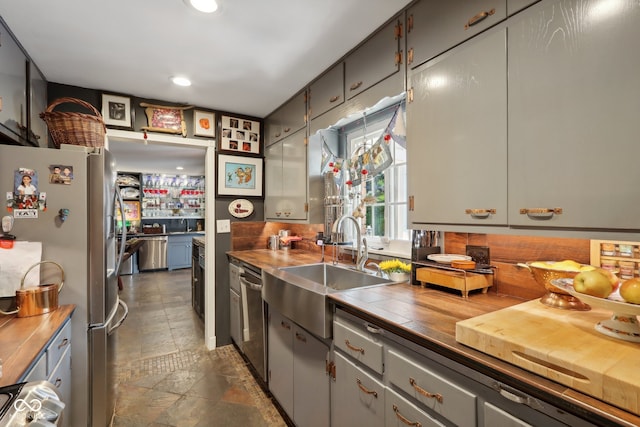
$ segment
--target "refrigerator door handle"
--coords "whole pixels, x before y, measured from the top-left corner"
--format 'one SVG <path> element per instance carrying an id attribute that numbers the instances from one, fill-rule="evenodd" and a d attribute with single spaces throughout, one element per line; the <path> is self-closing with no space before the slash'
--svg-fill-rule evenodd
<path id="1" fill-rule="evenodd" d="M 123 223 L 119 254 L 115 268 L 116 275 L 119 275 L 126 246 L 127 235 L 124 205 L 124 201 L 120 192 L 116 187 L 115 196 L 118 200 L 118 204 L 120 209 L 120 215 Z M 114 214 L 114 221 L 116 221 L 117 216 Z M 115 208 L 115 202 L 114 205 Z"/>
<path id="2" fill-rule="evenodd" d="M 129 310 L 127 305 L 123 300 L 119 299 L 118 298 L 118 303 L 124 310 L 124 312 L 121 318 L 108 330 L 107 335 L 110 335 L 121 326 L 127 317 L 129 313 Z"/>

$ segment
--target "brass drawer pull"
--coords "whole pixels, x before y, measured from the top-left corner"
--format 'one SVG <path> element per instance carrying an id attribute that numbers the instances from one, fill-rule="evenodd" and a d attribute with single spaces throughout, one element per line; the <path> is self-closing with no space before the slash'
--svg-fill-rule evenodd
<path id="1" fill-rule="evenodd" d="M 483 11 L 477 14 L 468 20 L 468 22 L 464 25 L 465 30 L 471 27 L 472 26 L 477 24 L 485 19 L 489 16 L 495 14 L 495 8 L 488 11 Z"/>
<path id="2" fill-rule="evenodd" d="M 490 217 L 488 216 L 492 214 L 495 215 L 496 213 L 496 209 L 466 209 L 465 212 L 466 214 L 476 218 L 485 218 Z"/>
<path id="3" fill-rule="evenodd" d="M 350 86 L 350 90 L 352 91 L 357 89 L 361 86 L 362 86 L 363 81 L 358 81 L 360 82 L 355 83 Z"/>
<path id="4" fill-rule="evenodd" d="M 296 333 L 296 339 L 297 339 L 302 342 L 306 343 L 306 341 L 307 341 L 305 336 L 297 332 Z"/>
<path id="5" fill-rule="evenodd" d="M 363 356 L 365 352 L 364 348 L 354 346 L 350 343 L 348 339 L 345 339 L 345 345 L 350 349 L 353 351 L 360 352 Z"/>
<path id="6" fill-rule="evenodd" d="M 291 326 L 287 323 L 283 321 L 281 321 L 281 326 L 286 329 L 289 330 L 291 329 Z"/>
<path id="7" fill-rule="evenodd" d="M 275 136 L 277 138 L 281 136 L 281 135 L 280 131 L 279 133 L 276 133 Z"/>
<path id="8" fill-rule="evenodd" d="M 283 214 L 280 212 L 275 212 L 276 216 L 279 217 Z"/>
<path id="9" fill-rule="evenodd" d="M 334 96 L 330 98 L 329 101 L 331 103 L 333 103 L 337 101 L 340 97 L 338 96 Z"/>
<path id="10" fill-rule="evenodd" d="M 289 127 L 287 127 L 283 129 L 284 133 L 286 133 L 290 132 L 291 128 Z"/>
<path id="11" fill-rule="evenodd" d="M 412 422 L 405 417 L 401 414 L 400 415 L 399 409 L 397 405 L 393 404 L 393 410 L 395 413 L 398 419 L 399 419 L 405 424 L 411 426 L 420 427 L 422 426 L 420 422 L 416 421 Z"/>
<path id="12" fill-rule="evenodd" d="M 362 385 L 361 381 L 357 378 L 356 379 L 357 384 L 361 391 L 362 391 L 366 394 L 372 395 L 376 398 L 378 397 L 378 393 L 376 391 L 367 389 L 367 388 Z"/>
<path id="13" fill-rule="evenodd" d="M 417 392 L 428 398 L 432 398 L 436 399 L 439 403 L 443 403 L 443 397 L 441 394 L 437 393 L 431 393 L 418 386 L 415 379 L 411 378 L 408 379 L 410 383 Z"/>
<path id="14" fill-rule="evenodd" d="M 520 208 L 520 214 L 525 214 L 534 219 L 550 219 L 555 215 L 559 215 L 563 213 L 563 208 Z"/>

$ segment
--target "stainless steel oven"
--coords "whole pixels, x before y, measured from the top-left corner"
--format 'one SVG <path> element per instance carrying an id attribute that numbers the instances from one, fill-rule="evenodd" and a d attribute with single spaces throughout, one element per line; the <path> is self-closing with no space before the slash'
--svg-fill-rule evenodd
<path id="1" fill-rule="evenodd" d="M 266 319 L 266 309 L 262 297 L 262 279 L 260 270 L 243 263 L 240 276 L 243 330 L 242 331 L 242 350 L 251 364 L 265 383 L 267 382 L 266 371 L 266 333 L 265 329 Z"/>

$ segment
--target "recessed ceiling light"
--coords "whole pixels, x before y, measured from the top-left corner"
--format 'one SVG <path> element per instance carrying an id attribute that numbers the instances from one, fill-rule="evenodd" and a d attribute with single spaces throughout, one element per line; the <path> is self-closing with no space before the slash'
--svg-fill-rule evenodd
<path id="1" fill-rule="evenodd" d="M 177 166 L 176 169 L 179 170 L 183 170 L 185 169 L 181 166 Z"/>
<path id="2" fill-rule="evenodd" d="M 187 4 L 199 11 L 205 13 L 211 13 L 215 12 L 218 8 L 218 3 L 214 0 L 184 0 Z"/>
<path id="3" fill-rule="evenodd" d="M 179 86 L 183 86 L 186 87 L 191 85 L 191 81 L 188 78 L 179 76 L 174 76 L 176 77 L 171 77 L 171 81 L 175 84 Z"/>

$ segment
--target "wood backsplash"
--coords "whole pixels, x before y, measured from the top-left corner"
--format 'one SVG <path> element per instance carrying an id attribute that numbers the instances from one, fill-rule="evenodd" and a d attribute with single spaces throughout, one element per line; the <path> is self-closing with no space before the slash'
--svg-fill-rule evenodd
<path id="1" fill-rule="evenodd" d="M 454 233 L 446 232 L 444 236 L 443 253 L 462 254 L 466 253 L 466 245 L 488 246 L 490 250 L 491 264 L 496 267 L 493 287 L 488 291 L 516 297 L 528 300 L 541 297 L 546 291 L 543 287 L 537 284 L 528 270 L 517 266 L 517 263 L 535 261 L 556 261 L 570 259 L 580 263 L 590 263 L 590 239 L 578 239 L 463 233 Z M 315 242 L 316 234 L 324 230 L 324 224 L 304 224 L 269 222 L 243 222 L 232 222 L 231 233 L 231 250 L 265 249 L 270 235 L 276 234 L 283 229 L 290 230 L 291 235 L 303 237 L 302 241 L 292 242 L 294 248 L 320 253 L 321 249 Z M 332 256 L 332 246 L 327 246 L 325 256 Z"/>

